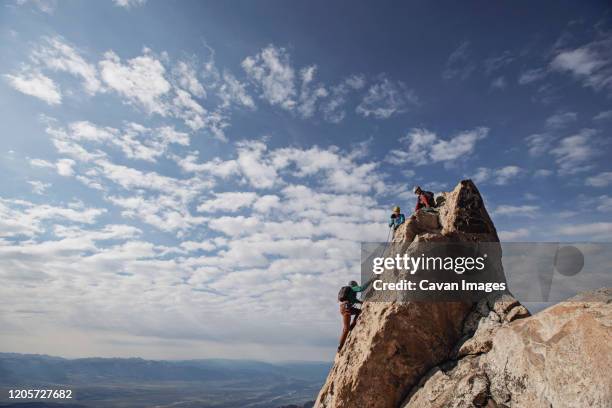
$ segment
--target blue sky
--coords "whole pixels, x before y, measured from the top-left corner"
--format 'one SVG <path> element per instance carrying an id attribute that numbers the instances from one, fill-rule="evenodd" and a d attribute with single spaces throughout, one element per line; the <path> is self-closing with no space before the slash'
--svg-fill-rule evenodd
<path id="1" fill-rule="evenodd" d="M 129 0 L 96 2 L 20 0 L 3 2 L 0 17 L 0 115 L 4 131 L 0 143 L 0 167 L 5 177 L 0 189 L 1 348 L 5 351 L 49 353 L 70 356 L 139 356 L 151 358 L 231 357 L 235 358 L 324 360 L 332 357 L 340 328 L 335 297 L 339 285 L 359 275 L 359 241 L 385 240 L 388 209 L 398 203 L 409 213 L 413 205 L 412 185 L 418 184 L 437 192 L 451 189 L 462 178 L 471 177 L 480 187 L 503 241 L 609 241 L 612 236 L 612 168 L 610 164 L 612 116 L 612 16 L 605 2 L 470 3 L 390 2 L 375 5 L 362 2 L 169 2 Z"/>

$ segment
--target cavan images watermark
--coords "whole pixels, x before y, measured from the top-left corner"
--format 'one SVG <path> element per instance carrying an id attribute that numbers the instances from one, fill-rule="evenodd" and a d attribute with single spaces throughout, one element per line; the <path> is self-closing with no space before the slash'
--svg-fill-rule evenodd
<path id="1" fill-rule="evenodd" d="M 362 283 L 370 283 L 364 297 L 370 301 L 477 301 L 485 296 L 497 293 L 510 293 L 525 302 L 552 302 L 564 300 L 582 291 L 604 287 L 612 285 L 612 243 L 528 243 L 468 242 L 413 242 L 409 243 L 362 243 L 361 266 Z"/>

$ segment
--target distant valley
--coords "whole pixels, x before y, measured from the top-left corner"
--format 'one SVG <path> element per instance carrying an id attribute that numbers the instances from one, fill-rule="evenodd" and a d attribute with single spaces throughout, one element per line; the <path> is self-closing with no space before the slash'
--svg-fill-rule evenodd
<path id="1" fill-rule="evenodd" d="M 314 399 L 328 372 L 331 363 L 307 362 L 297 362 L 272 364 L 257 361 L 212 359 L 200 360 L 170 361 L 146 360 L 138 358 L 95 358 L 67 359 L 43 355 L 28 355 L 9 353 L 0 353 L 0 408 L 65 408 L 115 407 L 202 408 L 273 408 L 303 404 Z M 73 389 L 73 399 L 68 401 L 52 400 L 38 401 L 9 399 L 9 389 Z"/>

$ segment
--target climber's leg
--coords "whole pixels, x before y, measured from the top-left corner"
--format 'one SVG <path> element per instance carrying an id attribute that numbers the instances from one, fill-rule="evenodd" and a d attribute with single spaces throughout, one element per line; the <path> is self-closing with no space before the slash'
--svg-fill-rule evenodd
<path id="1" fill-rule="evenodd" d="M 342 348 L 351 328 L 351 316 L 350 309 L 347 309 L 347 304 L 343 302 L 340 306 L 340 310 L 342 318 L 343 324 L 343 328 L 338 347 L 338 352 Z"/>
<path id="2" fill-rule="evenodd" d="M 355 326 L 357 322 L 357 320 L 361 312 L 361 310 L 357 308 L 353 307 L 351 307 L 351 315 L 354 315 L 354 317 L 350 326 L 350 330 L 352 330 Z"/>

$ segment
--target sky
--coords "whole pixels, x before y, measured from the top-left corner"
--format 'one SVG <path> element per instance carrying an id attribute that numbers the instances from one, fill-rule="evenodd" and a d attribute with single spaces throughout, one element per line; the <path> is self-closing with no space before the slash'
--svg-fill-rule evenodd
<path id="1" fill-rule="evenodd" d="M 267 360 L 330 360 L 334 354 L 340 329 L 336 298 L 338 287 L 359 276 L 360 241 L 385 241 L 390 207 L 400 205 L 409 214 L 414 206 L 413 185 L 437 192 L 450 190 L 464 177 L 476 181 L 503 242 L 608 242 L 612 237 L 612 138 L 612 11 L 605 1 L 562 2 L 556 1 L 459 2 L 183 1 L 112 0 L 92 2 L 39 0 L 10 0 L 0 4 L 0 169 L 3 175 L 0 191 L 0 351 L 72 356 L 103 356 L 178 359 L 217 357 Z"/>

